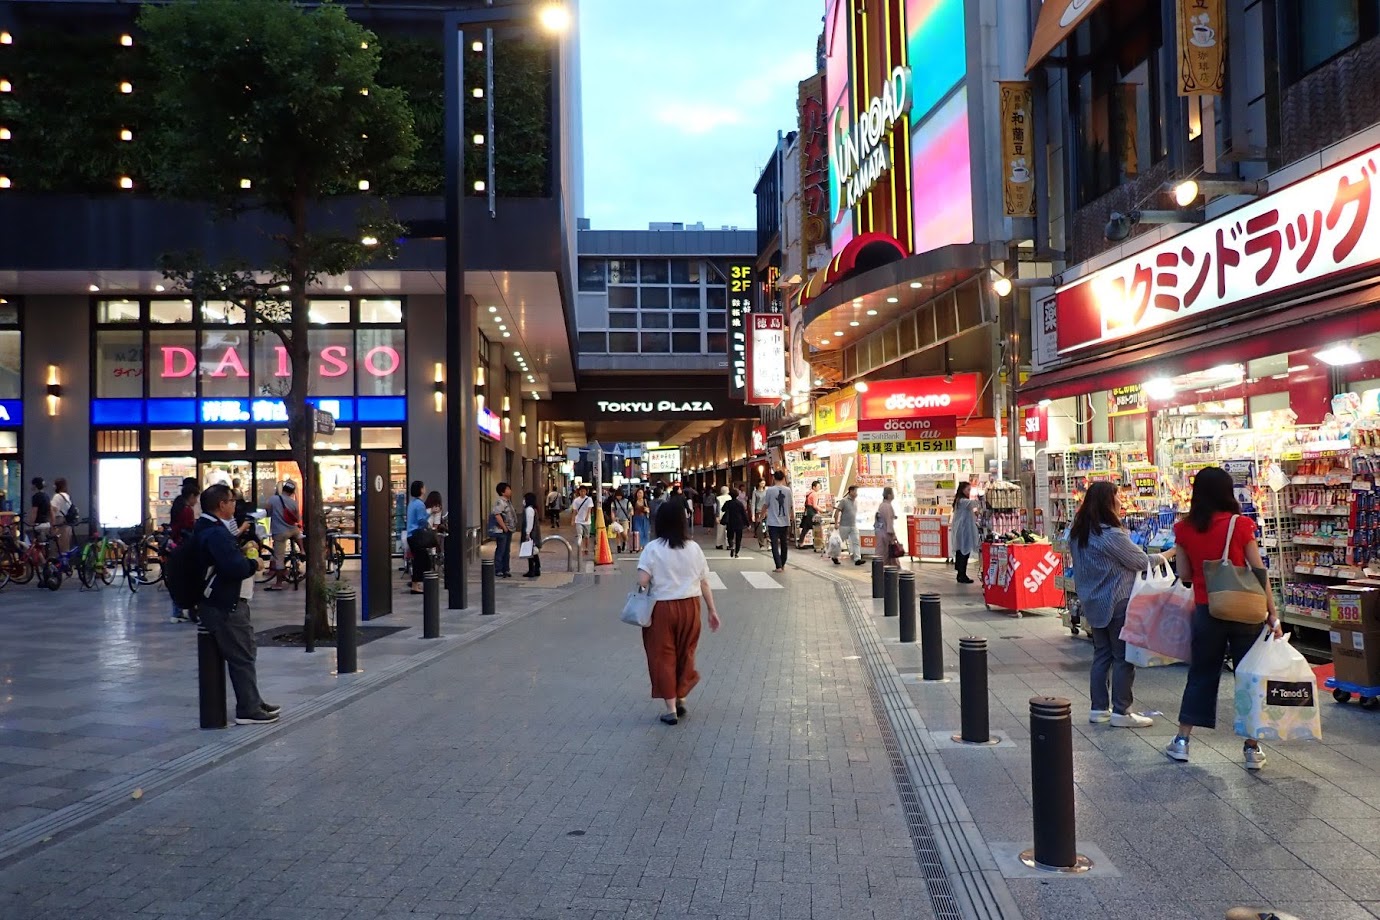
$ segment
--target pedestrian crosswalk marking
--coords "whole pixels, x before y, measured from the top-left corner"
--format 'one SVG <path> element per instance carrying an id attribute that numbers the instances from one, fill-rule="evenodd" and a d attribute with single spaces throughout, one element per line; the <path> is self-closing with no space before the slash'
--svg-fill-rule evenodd
<path id="1" fill-rule="evenodd" d="M 746 571 L 741 574 L 749 583 L 753 587 L 757 589 L 782 589 L 781 585 L 773 579 L 770 573 L 751 571 Z"/>
<path id="2" fill-rule="evenodd" d="M 723 581 L 718 573 L 711 571 L 709 574 L 709 581 L 711 589 L 716 590 L 726 590 L 727 586 Z"/>

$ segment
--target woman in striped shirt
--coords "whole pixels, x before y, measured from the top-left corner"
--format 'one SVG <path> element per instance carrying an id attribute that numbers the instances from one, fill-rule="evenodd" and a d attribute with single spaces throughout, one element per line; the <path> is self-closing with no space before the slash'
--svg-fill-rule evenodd
<path id="1" fill-rule="evenodd" d="M 1163 554 L 1149 555 L 1132 541 L 1117 515 L 1118 489 L 1113 483 L 1095 482 L 1090 486 L 1071 526 L 1069 541 L 1078 593 L 1093 639 L 1095 651 L 1090 676 L 1091 709 L 1088 720 L 1093 723 L 1108 722 L 1121 727 L 1147 727 L 1153 720 L 1130 711 L 1135 667 L 1125 660 L 1125 644 L 1120 638 L 1129 598 L 1137 576 L 1153 567 L 1164 566 L 1175 551 L 1171 548 Z"/>

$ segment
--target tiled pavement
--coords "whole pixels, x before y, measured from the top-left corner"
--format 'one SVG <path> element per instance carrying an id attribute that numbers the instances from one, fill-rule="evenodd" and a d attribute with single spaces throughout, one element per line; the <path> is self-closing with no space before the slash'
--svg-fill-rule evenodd
<path id="1" fill-rule="evenodd" d="M 786 591 L 758 592 L 737 571 L 766 564 L 747 558 L 713 563 L 728 585 L 720 600 L 726 626 L 701 644 L 702 686 L 691 696 L 689 718 L 673 729 L 656 722 L 637 633 L 616 621 L 631 573 L 606 578 L 567 603 L 511 625 L 187 781 L 0 870 L 0 917 L 213 917 L 292 918 L 472 916 L 486 918 L 923 918 L 932 916 L 851 637 L 830 585 L 801 573 Z"/>

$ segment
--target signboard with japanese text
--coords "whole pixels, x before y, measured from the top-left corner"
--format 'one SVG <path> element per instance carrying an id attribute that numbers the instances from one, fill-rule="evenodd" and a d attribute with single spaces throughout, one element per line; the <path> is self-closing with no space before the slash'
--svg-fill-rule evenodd
<path id="1" fill-rule="evenodd" d="M 1011 217 L 1035 217 L 1035 206 L 1032 146 L 1033 136 L 1033 90 L 1030 81 L 1002 81 L 998 83 L 1002 137 L 1002 153 L 1003 215 Z"/>
<path id="2" fill-rule="evenodd" d="M 1179 96 L 1221 95 L 1224 87 L 1226 52 L 1226 33 L 1227 23 L 1224 0 L 1176 0 L 1176 13 L 1179 57 L 1178 78 L 1178 92 Z"/>
<path id="3" fill-rule="evenodd" d="M 1052 292 L 1046 297 L 1036 297 L 1032 291 L 1032 369 L 1037 372 L 1059 363 L 1057 335 L 1057 298 Z"/>
<path id="4" fill-rule="evenodd" d="M 1117 417 L 1144 413 L 1147 408 L 1147 398 L 1141 384 L 1132 384 L 1113 388 L 1108 391 L 1108 417 Z"/>
<path id="5" fill-rule="evenodd" d="M 752 454 L 755 456 L 765 454 L 767 450 L 768 433 L 765 425 L 758 425 L 752 427 Z"/>
<path id="6" fill-rule="evenodd" d="M 1115 341 L 1191 317 L 1200 320 L 1206 313 L 1282 295 L 1307 284 L 1329 279 L 1372 274 L 1380 263 L 1380 213 L 1370 222 L 1380 170 L 1380 147 L 1356 156 L 1107 267 L 1057 292 L 1055 335 L 1060 356 Z"/>
<path id="7" fill-rule="evenodd" d="M 477 415 L 477 425 L 481 435 L 495 441 L 502 440 L 502 426 L 500 416 L 485 406 L 480 406 Z"/>
<path id="8" fill-rule="evenodd" d="M 755 313 L 748 316 L 747 387 L 745 402 L 750 405 L 774 405 L 787 397 L 786 378 L 786 356 L 784 315 L 777 313 Z"/>
<path id="9" fill-rule="evenodd" d="M 860 396 L 860 419 L 914 418 L 932 416 L 955 416 L 961 419 L 978 414 L 979 398 L 983 389 L 981 375 L 973 373 L 951 375 L 950 381 L 941 376 L 870 382 L 868 391 Z"/>
<path id="10" fill-rule="evenodd" d="M 753 265 L 747 262 L 733 262 L 728 265 L 728 286 L 727 291 L 730 371 L 729 380 L 729 395 L 738 398 L 743 398 L 746 392 L 747 364 L 747 318 L 752 309 L 753 277 Z"/>
<path id="11" fill-rule="evenodd" d="M 1023 419 L 1024 423 L 1022 435 L 1025 439 L 1033 443 L 1045 442 L 1049 439 L 1048 406 L 1025 408 Z"/>
<path id="12" fill-rule="evenodd" d="M 659 448 L 645 453 L 644 457 L 648 474 L 673 473 L 678 472 L 681 468 L 682 460 L 680 448 Z"/>
<path id="13" fill-rule="evenodd" d="M 956 450 L 957 420 L 954 416 L 935 416 L 924 418 L 904 418 L 864 420 L 859 422 L 858 437 L 860 454 L 888 454 L 950 452 Z"/>
<path id="14" fill-rule="evenodd" d="M 795 514 L 804 513 L 806 496 L 810 491 L 810 484 L 818 480 L 822 485 L 821 492 L 816 498 L 816 504 L 822 512 L 832 508 L 832 500 L 829 493 L 828 461 L 824 460 L 793 460 L 788 465 L 789 478 Z"/>
<path id="15" fill-rule="evenodd" d="M 818 399 L 815 403 L 813 433 L 815 435 L 855 431 L 857 427 L 857 391 L 852 384 Z"/>

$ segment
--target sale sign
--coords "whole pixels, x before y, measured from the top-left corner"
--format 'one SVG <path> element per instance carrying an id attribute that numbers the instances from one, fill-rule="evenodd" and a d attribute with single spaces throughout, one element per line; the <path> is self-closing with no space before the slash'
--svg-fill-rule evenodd
<path id="1" fill-rule="evenodd" d="M 866 454 L 894 454 L 909 453 L 950 452 L 956 450 L 957 418 L 952 416 L 924 418 L 860 420 L 858 434 L 859 452 Z"/>

